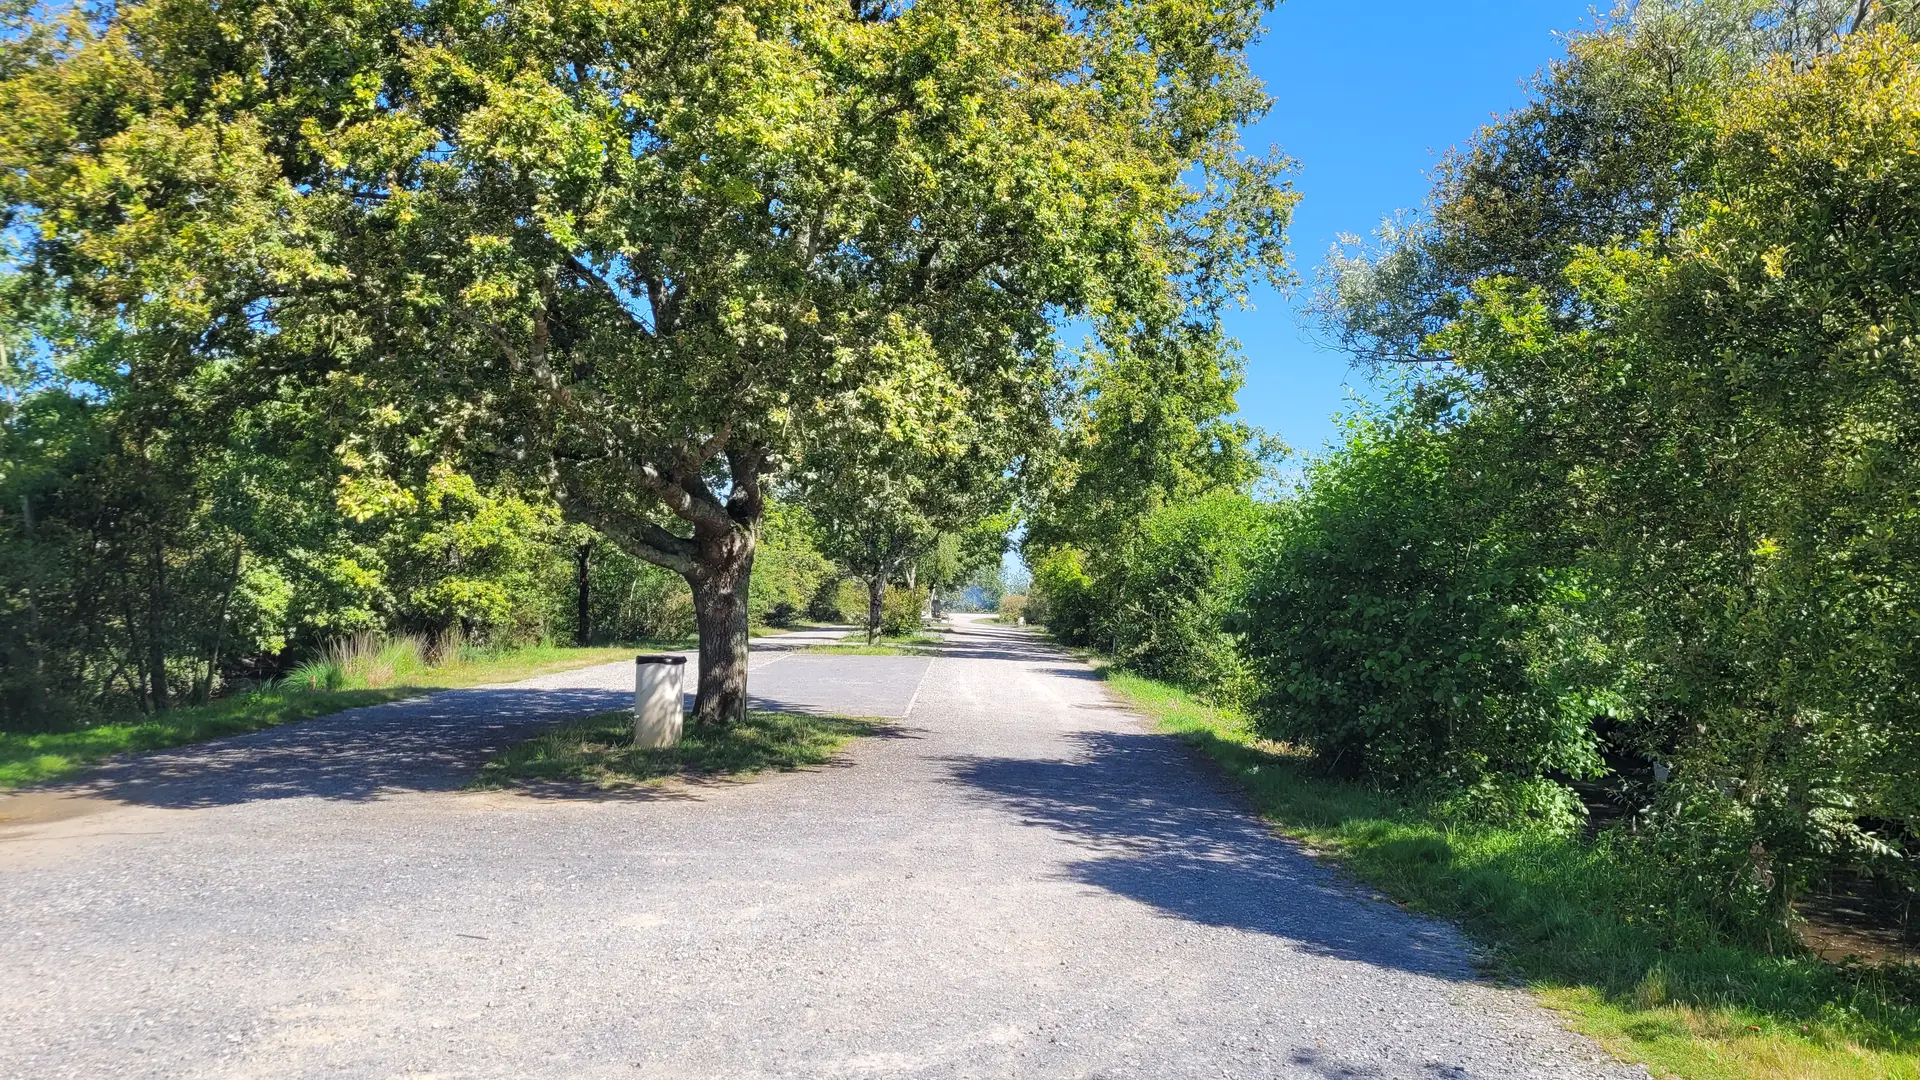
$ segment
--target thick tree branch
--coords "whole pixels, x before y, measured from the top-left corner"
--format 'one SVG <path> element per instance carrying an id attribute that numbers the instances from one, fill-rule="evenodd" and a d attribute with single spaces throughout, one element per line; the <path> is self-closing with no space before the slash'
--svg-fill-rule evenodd
<path id="1" fill-rule="evenodd" d="M 569 520 L 591 527 L 611 540 L 624 551 L 635 557 L 690 578 L 698 576 L 697 546 L 692 540 L 678 536 L 653 522 L 642 522 L 637 529 L 600 512 L 585 500 L 563 491 L 557 496 L 563 513 Z"/>
<path id="2" fill-rule="evenodd" d="M 670 334 L 674 327 L 675 309 L 664 281 L 654 274 L 649 274 L 642 280 L 653 319 L 656 334 L 664 336 Z"/>
<path id="3" fill-rule="evenodd" d="M 696 472 L 677 470 L 670 476 L 650 465 L 643 464 L 630 471 L 645 486 L 656 494 L 671 513 L 693 524 L 724 528 L 729 525 L 721 505 Z"/>
<path id="4" fill-rule="evenodd" d="M 553 405 L 595 438 L 605 451 L 610 464 L 635 483 L 654 493 L 671 513 L 691 523 L 713 527 L 731 527 L 723 507 L 699 478 L 697 466 L 690 484 L 683 469 L 672 479 L 653 465 L 633 464 L 621 453 L 616 441 L 606 430 L 601 417 L 581 403 L 571 388 L 552 367 L 546 352 L 550 338 L 549 318 L 544 306 L 534 314 L 533 348 L 523 354 L 499 325 L 480 319 L 464 309 L 455 309 L 459 318 L 492 338 L 514 372 L 530 375 Z"/>
<path id="5" fill-rule="evenodd" d="M 761 472 L 766 463 L 767 454 L 764 448 L 756 446 L 741 447 L 729 445 L 726 450 L 732 485 L 726 511 L 731 520 L 742 524 L 758 520 L 764 513 L 764 493 L 761 481 Z"/>
<path id="6" fill-rule="evenodd" d="M 703 465 L 728 446 L 732 431 L 732 422 L 730 420 L 722 424 L 720 428 L 701 444 L 694 454 L 695 465 Z"/>

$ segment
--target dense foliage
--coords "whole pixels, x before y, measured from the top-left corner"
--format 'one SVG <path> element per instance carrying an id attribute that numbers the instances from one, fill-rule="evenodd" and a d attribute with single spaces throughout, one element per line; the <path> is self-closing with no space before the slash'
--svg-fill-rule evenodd
<path id="1" fill-rule="evenodd" d="M 987 0 L 905 4 L 759 0 L 749 3 L 254 1 L 213 6 L 155 0 L 142 3 L 0 8 L 0 184 L 13 354 L 31 356 L 19 393 L 63 387 L 74 410 L 120 410 L 114 474 L 78 488 L 197 484 L 186 457 L 232 442 L 226 423 L 255 409 L 270 432 L 284 409 L 325 419 L 306 451 L 338 458 L 364 505 L 385 514 L 438 465 L 596 531 L 606 542 L 686 580 L 701 641 L 696 714 L 707 723 L 743 716 L 751 579 L 775 484 L 831 483 L 856 504 L 882 474 L 867 458 L 879 443 L 925 457 L 969 456 L 998 477 L 1045 437 L 1063 315 L 1143 348 L 1211 330 L 1216 308 L 1263 275 L 1291 203 L 1274 162 L 1244 152 L 1237 133 L 1268 106 L 1244 62 L 1265 2 L 1045 5 Z M 194 538 L 189 551 L 134 537 L 112 567 L 129 649 L 143 650 L 149 703 L 167 703 L 168 578 L 239 580 L 246 562 L 228 538 L 177 519 L 216 491 L 170 492 L 168 535 Z M 495 592 L 426 579 L 385 583 L 439 616 L 517 619 Z M 216 668 L 226 614 L 195 600 L 192 654 Z M 243 461 L 225 490 L 272 488 L 281 445 L 261 471 Z M 243 493 L 224 512 L 283 519 Z M 39 627 L 39 592 L 13 599 Z"/>
<path id="2" fill-rule="evenodd" d="M 0 566 L 0 726 L 11 729 L 59 727 L 134 710 L 153 711 L 276 677 L 346 638 L 416 637 L 434 650 L 556 642 L 598 644 L 684 637 L 693 630 L 692 597 L 683 579 L 626 555 L 590 530 L 564 524 L 553 504 L 440 466 L 411 486 L 360 484 L 322 444 L 326 424 L 294 409 L 264 409 L 153 430 L 128 402 L 131 392 L 114 382 L 83 384 L 46 359 L 15 353 L 18 366 L 0 411 Z M 749 608 L 757 623 L 791 622 L 840 573 L 817 551 L 803 511 L 776 502 L 769 514 Z"/>
<path id="3" fill-rule="evenodd" d="M 1594 771 L 1593 688 L 1564 680 L 1567 665 L 1550 652 L 1562 642 L 1540 632 L 1541 611 L 1567 587 L 1542 561 L 1538 536 L 1512 508 L 1508 479 L 1499 472 L 1509 448 L 1478 437 L 1478 419 L 1453 427 L 1430 392 L 1392 417 L 1354 422 L 1341 449 L 1311 465 L 1301 494 L 1287 506 L 1279 540 L 1262 553 L 1243 601 L 1247 647 L 1261 674 L 1263 716 L 1273 734 L 1314 749 L 1339 771 L 1409 783 L 1468 789 L 1491 777 L 1530 778 L 1556 772 L 1581 777 Z"/>
<path id="4" fill-rule="evenodd" d="M 1920 882 L 1920 635 L 1914 493 L 1920 484 L 1920 53 L 1911 6 L 1676 1 L 1628 8 L 1541 76 L 1532 103 L 1486 129 L 1444 167 L 1427 212 L 1394 223 L 1375 250 L 1336 256 L 1321 300 L 1334 328 L 1389 388 L 1270 510 L 1264 531 L 1222 522 L 1209 536 L 1263 535 L 1253 549 L 1210 563 L 1208 539 L 1184 531 L 1222 511 L 1233 481 L 1161 483 L 1124 526 L 1058 543 L 1081 479 L 1041 509 L 1047 547 L 1030 547 L 1036 610 L 1065 637 L 1110 649 L 1127 664 L 1211 693 L 1222 677 L 1162 642 L 1198 639 L 1173 629 L 1203 611 L 1215 670 L 1246 663 L 1262 732 L 1312 752 L 1326 768 L 1461 812 L 1567 828 L 1589 810 L 1611 827 L 1600 842 L 1637 871 L 1639 916 L 1687 935 L 1772 935 L 1810 884 L 1841 873 L 1910 899 Z M 1172 573 L 1156 536 L 1174 537 L 1196 574 Z M 1075 461 L 1092 470 L 1105 450 L 1087 438 Z"/>
<path id="5" fill-rule="evenodd" d="M 1269 520 L 1248 495 L 1284 449 L 1254 428 L 1228 418 L 1243 380 L 1243 359 L 1215 326 L 1148 343 L 1103 335 L 1089 343 L 1088 356 L 1060 409 L 1060 429 L 1050 451 L 1040 457 L 1029 487 L 1023 553 L 1033 573 L 1031 605 L 1024 613 L 1069 642 L 1109 649 L 1140 667 L 1202 688 L 1215 697 L 1238 698 L 1250 691 L 1245 668 L 1219 621 L 1234 592 L 1243 560 Z"/>

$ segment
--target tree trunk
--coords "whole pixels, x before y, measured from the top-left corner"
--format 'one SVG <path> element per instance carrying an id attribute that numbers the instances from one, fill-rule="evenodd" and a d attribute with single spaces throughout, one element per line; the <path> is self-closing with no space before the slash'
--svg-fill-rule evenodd
<path id="1" fill-rule="evenodd" d="M 576 626 L 574 639 L 577 646 L 586 647 L 591 644 L 590 579 L 589 574 L 592 543 L 582 543 L 576 551 Z"/>
<path id="2" fill-rule="evenodd" d="M 748 638 L 748 588 L 752 559 L 751 548 L 742 560 L 713 572 L 691 579 L 699 641 L 698 681 L 693 721 L 696 725 L 723 726 L 744 720 L 747 712 Z"/>
<path id="3" fill-rule="evenodd" d="M 867 625 L 867 644 L 872 645 L 878 641 L 883 617 L 883 603 L 886 578 L 882 575 L 869 578 L 867 582 L 869 595 L 869 607 Z"/>
<path id="4" fill-rule="evenodd" d="M 28 639 L 33 656 L 34 670 L 33 694 L 37 697 L 45 691 L 44 639 L 41 633 L 39 612 L 33 578 L 29 577 L 24 591 L 28 610 Z M 30 548 L 35 540 L 35 525 L 30 496 L 22 495 L 21 502 L 24 536 Z M 0 359 L 5 355 L 4 345 L 0 343 Z"/>
<path id="5" fill-rule="evenodd" d="M 211 690 L 224 642 L 224 637 L 233 596 L 236 590 L 243 563 L 244 544 L 237 541 L 230 574 L 219 605 L 214 639 L 207 658 L 204 677 L 195 690 L 195 701 L 200 704 L 207 704 L 211 698 Z"/>
<path id="6" fill-rule="evenodd" d="M 153 710 L 159 712 L 171 708 L 166 666 L 167 648 L 165 621 L 167 585 L 164 548 L 155 528 L 155 535 L 150 545 L 151 571 L 148 598 L 148 660 L 149 692 Z"/>
<path id="7" fill-rule="evenodd" d="M 601 536 L 634 556 L 681 575 L 691 588 L 699 640 L 699 663 L 693 724 L 719 728 L 746 718 L 748 701 L 748 595 L 759 530 L 766 511 L 760 485 L 769 458 L 764 446 L 728 444 L 725 428 L 700 446 L 689 447 L 681 463 L 664 474 L 650 466 L 632 469 L 631 475 L 657 496 L 663 507 L 693 527 L 691 536 L 677 535 L 658 522 L 626 512 L 608 512 L 595 502 L 592 492 L 563 488 L 557 493 L 570 520 L 596 528 Z M 714 494 L 701 470 L 705 464 L 724 452 L 731 487 L 724 502 Z"/>

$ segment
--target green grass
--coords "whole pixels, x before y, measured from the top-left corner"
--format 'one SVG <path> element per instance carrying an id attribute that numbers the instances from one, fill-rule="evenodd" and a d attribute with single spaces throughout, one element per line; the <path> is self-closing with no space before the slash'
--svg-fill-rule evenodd
<path id="1" fill-rule="evenodd" d="M 174 709 L 149 718 L 96 724 L 67 731 L 44 733 L 0 733 L 0 789 L 18 788 L 67 776 L 92 763 L 117 753 L 161 749 L 254 730 L 361 706 L 376 704 L 414 695 L 412 687 L 326 691 L 272 690 L 209 705 Z"/>
<path id="2" fill-rule="evenodd" d="M 495 789 L 530 783 L 566 783 L 606 789 L 657 783 L 673 777 L 739 778 L 770 770 L 785 771 L 829 762 L 850 739 L 874 733 L 880 725 L 868 720 L 770 712 L 750 712 L 745 721 L 718 730 L 692 726 L 676 747 L 649 749 L 633 746 L 633 713 L 623 710 L 605 713 L 566 724 L 514 746 L 485 764 L 468 787 L 476 789 Z"/>
<path id="3" fill-rule="evenodd" d="M 886 643 L 871 644 L 825 644 L 808 646 L 799 651 L 816 654 L 852 656 L 922 656 L 929 655 L 931 650 L 925 647 L 908 646 Z"/>
<path id="4" fill-rule="evenodd" d="M 824 644 L 809 646 L 799 651 L 830 655 L 877 656 L 923 656 L 944 643 L 940 637 L 923 634 L 893 637 L 883 637 L 875 644 L 856 642 Z"/>
<path id="5" fill-rule="evenodd" d="M 1920 1076 L 1920 973 L 1906 970 L 1842 969 L 1806 955 L 1777 956 L 1741 948 L 1668 949 L 1653 928 L 1634 924 L 1624 902 L 1627 867 L 1592 842 L 1543 830 L 1459 825 L 1360 785 L 1320 777 L 1300 754 L 1257 737 L 1238 713 L 1217 712 L 1175 688 L 1122 672 L 1108 672 L 1109 683 L 1124 699 L 1209 756 L 1241 783 L 1266 819 L 1410 908 L 1455 918 L 1512 974 L 1525 981 L 1544 1001 L 1620 1057 L 1649 1064 L 1657 1075 L 1709 1080 L 1914 1080 Z"/>
<path id="6" fill-rule="evenodd" d="M 434 690 L 511 681 L 632 657 L 636 647 L 582 649 L 542 646 L 484 652 L 464 649 L 453 662 L 435 666 L 419 661 L 418 650 L 387 641 L 375 647 L 336 651 L 335 657 L 303 666 L 291 677 L 274 686 L 200 706 L 183 707 L 148 716 L 121 718 L 43 733 L 0 732 L 0 789 L 12 789 L 63 778 L 113 754 L 173 747 L 413 696 Z"/>

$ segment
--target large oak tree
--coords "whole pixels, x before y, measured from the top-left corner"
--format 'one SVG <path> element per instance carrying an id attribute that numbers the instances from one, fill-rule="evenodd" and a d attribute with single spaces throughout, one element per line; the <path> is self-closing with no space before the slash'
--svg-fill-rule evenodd
<path id="1" fill-rule="evenodd" d="M 443 457 L 540 481 L 572 518 L 691 583 L 702 641 L 697 717 L 722 723 L 745 710 L 747 588 L 769 483 L 783 468 L 881 428 L 896 437 L 957 411 L 1042 421 L 1058 365 L 1052 339 L 1066 317 L 1091 319 L 1119 335 L 1206 321 L 1276 249 L 1290 201 L 1275 163 L 1243 154 L 1236 131 L 1268 105 L 1243 62 L 1264 0 L 1059 4 L 1012 0 L 234 0 L 148 0 L 17 22 L 0 61 L 0 189 L 34 287 L 74 315 L 68 349 L 115 342 L 134 382 L 324 390 L 354 422 L 341 453 L 372 477 Z"/>

